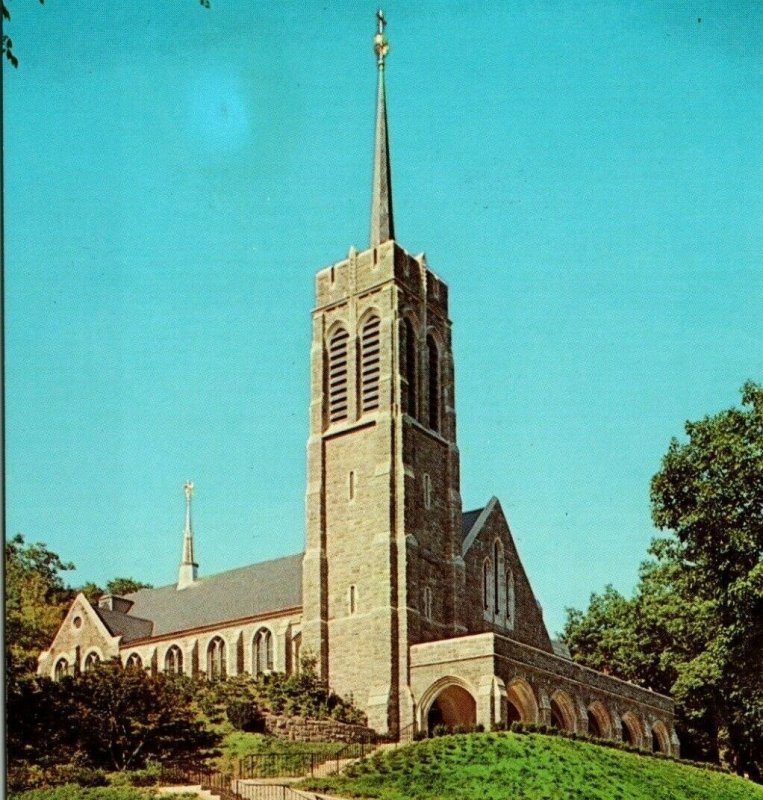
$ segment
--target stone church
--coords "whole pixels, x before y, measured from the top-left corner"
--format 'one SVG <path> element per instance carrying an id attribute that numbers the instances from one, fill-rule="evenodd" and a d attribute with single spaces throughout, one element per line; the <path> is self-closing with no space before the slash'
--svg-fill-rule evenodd
<path id="1" fill-rule="evenodd" d="M 565 647 L 551 641 L 498 499 L 493 497 L 480 509 L 462 511 L 447 285 L 429 268 L 424 255 L 411 255 L 395 241 L 385 93 L 385 64 L 388 48 L 381 11 L 374 40 L 378 77 L 369 247 L 317 272 L 312 322 L 311 385 L 307 455 L 305 552 L 201 578 L 194 560 L 191 515 L 192 484 L 187 483 L 183 554 L 177 583 L 120 597 L 105 595 L 94 605 L 79 594 L 49 648 L 39 656 L 39 673 L 55 677 L 114 658 L 149 670 L 209 677 L 298 669 L 300 652 L 314 654 L 321 675 L 335 692 L 357 703 L 376 732 L 404 736 L 440 723 L 493 725 L 518 720 L 540 722 L 675 754 L 678 750 L 671 699 L 572 662 Z"/>

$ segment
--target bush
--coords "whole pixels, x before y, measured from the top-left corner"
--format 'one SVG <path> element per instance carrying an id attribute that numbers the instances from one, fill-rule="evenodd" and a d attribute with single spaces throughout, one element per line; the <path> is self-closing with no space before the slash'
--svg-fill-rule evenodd
<path id="1" fill-rule="evenodd" d="M 413 737 L 413 741 L 422 741 L 428 738 L 428 734 L 426 730 L 419 730 L 414 733 Z"/>
<path id="2" fill-rule="evenodd" d="M 439 737 L 444 736 L 449 734 L 449 729 L 447 725 L 442 724 L 438 724 L 433 727 L 432 732 L 432 737 Z"/>
<path id="3" fill-rule="evenodd" d="M 103 770 L 80 766 L 75 764 L 60 764 L 52 767 L 46 771 L 49 785 L 76 784 L 83 787 L 98 787 L 107 785 L 107 781 L 106 774 Z"/>
<path id="4" fill-rule="evenodd" d="M 235 729 L 247 732 L 262 733 L 265 728 L 265 719 L 255 702 L 244 700 L 235 700 L 227 704 L 226 713 L 228 719 Z"/>

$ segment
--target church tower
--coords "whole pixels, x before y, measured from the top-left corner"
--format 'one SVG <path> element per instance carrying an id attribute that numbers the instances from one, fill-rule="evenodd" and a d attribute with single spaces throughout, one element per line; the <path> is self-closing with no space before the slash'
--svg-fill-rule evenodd
<path id="1" fill-rule="evenodd" d="M 410 644 L 460 635 L 466 631 L 459 618 L 464 581 L 461 553 L 461 507 L 454 396 L 454 378 L 447 287 L 427 266 L 424 255 L 412 256 L 395 242 L 385 89 L 385 62 L 389 47 L 383 31 L 386 23 L 380 10 L 374 43 L 378 75 L 370 247 L 361 253 L 351 248 L 347 258 L 317 273 L 311 356 L 310 432 L 307 449 L 306 544 L 303 568 L 303 647 L 317 656 L 320 673 L 334 690 L 352 700 L 367 712 L 371 728 L 395 733 L 411 723 L 414 714 L 408 679 Z"/>

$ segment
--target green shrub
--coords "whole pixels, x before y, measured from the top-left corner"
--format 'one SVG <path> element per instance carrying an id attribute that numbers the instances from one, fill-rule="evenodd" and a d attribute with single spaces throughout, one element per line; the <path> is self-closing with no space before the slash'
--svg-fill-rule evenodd
<path id="1" fill-rule="evenodd" d="M 449 734 L 449 729 L 447 725 L 443 724 L 438 724 L 433 727 L 432 732 L 432 737 L 439 737 L 444 736 Z"/>

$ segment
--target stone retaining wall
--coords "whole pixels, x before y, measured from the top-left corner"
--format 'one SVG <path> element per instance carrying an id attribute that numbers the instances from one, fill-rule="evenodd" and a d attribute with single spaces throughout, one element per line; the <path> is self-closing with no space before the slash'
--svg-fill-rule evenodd
<path id="1" fill-rule="evenodd" d="M 265 712 L 265 732 L 280 738 L 303 742 L 350 742 L 367 741 L 375 736 L 374 730 L 362 725 L 344 723 L 333 720 L 317 720 L 294 717 L 278 716 Z"/>

